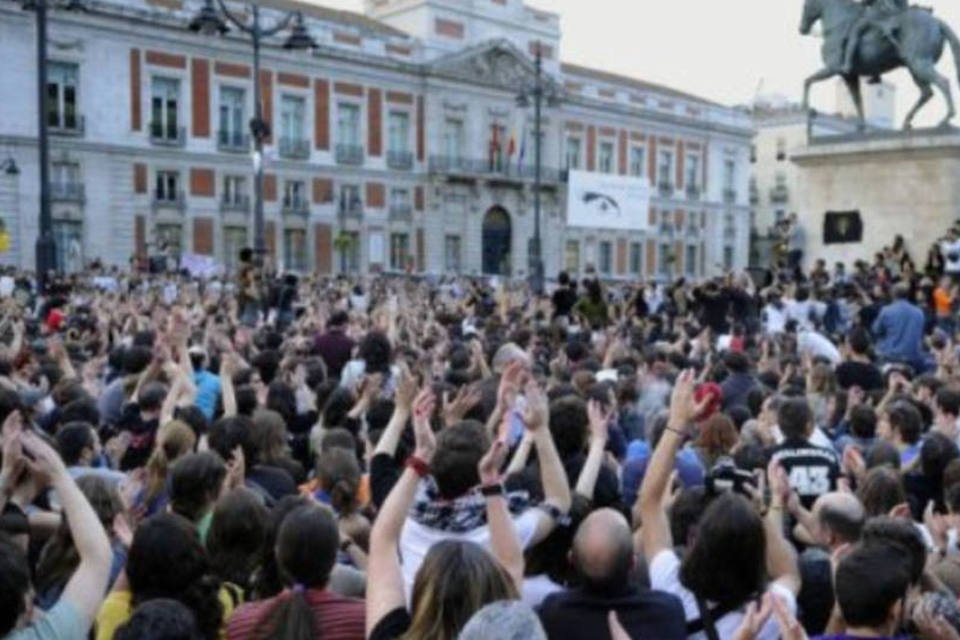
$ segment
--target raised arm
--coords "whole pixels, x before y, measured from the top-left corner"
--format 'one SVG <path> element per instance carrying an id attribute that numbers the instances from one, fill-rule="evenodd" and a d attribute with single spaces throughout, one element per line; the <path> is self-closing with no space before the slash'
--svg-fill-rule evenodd
<path id="1" fill-rule="evenodd" d="M 108 537 L 96 513 L 67 471 L 59 455 L 36 435 L 29 432 L 23 432 L 21 440 L 30 472 L 39 480 L 51 485 L 58 494 L 80 561 L 76 570 L 68 581 L 61 598 L 73 605 L 83 618 L 85 626 L 83 636 L 92 623 L 106 594 L 113 557 Z"/>
<path id="2" fill-rule="evenodd" d="M 605 413 L 600 403 L 595 400 L 589 400 L 588 405 L 590 439 L 588 455 L 582 468 L 576 485 L 575 492 L 592 502 L 597 480 L 602 464 L 609 433 L 609 427 L 610 413 Z"/>
<path id="3" fill-rule="evenodd" d="M 699 414 L 708 399 L 697 405 L 694 400 L 694 374 L 692 370 L 686 370 L 680 374 L 674 386 L 671 399 L 669 420 L 665 431 L 651 458 L 639 495 L 640 512 L 642 523 L 642 538 L 645 557 L 650 561 L 659 553 L 672 547 L 672 540 L 668 517 L 664 506 L 663 497 L 669 489 L 669 479 L 675 466 L 675 459 L 694 417 Z"/>
<path id="4" fill-rule="evenodd" d="M 479 464 L 478 469 L 483 494 L 485 498 L 487 518 L 491 540 L 491 549 L 494 556 L 507 571 L 513 580 L 518 592 L 522 591 L 524 575 L 524 559 L 522 546 L 514 526 L 503 490 L 500 471 L 505 461 L 508 450 L 506 443 L 501 440 L 496 440 Z"/>
<path id="5" fill-rule="evenodd" d="M 564 515 L 569 512 L 571 501 L 571 494 L 565 470 L 548 427 L 549 413 L 546 395 L 535 381 L 530 381 L 526 386 L 526 395 L 527 407 L 523 416 L 524 425 L 532 434 L 538 457 L 541 483 L 543 488 L 546 505 L 551 506 Z M 550 534 L 557 524 L 556 520 L 544 511 L 533 537 L 533 544 L 540 542 Z"/>
<path id="6" fill-rule="evenodd" d="M 392 457 L 396 454 L 397 447 L 410 416 L 416 393 L 416 382 L 405 365 L 401 364 L 395 396 L 394 410 L 390 420 L 380 437 L 373 455 L 386 454 Z"/>
<path id="7" fill-rule="evenodd" d="M 784 535 L 784 514 L 791 492 L 788 478 L 784 469 L 777 461 L 773 460 L 768 467 L 768 480 L 771 490 L 771 502 L 764 519 L 766 543 L 766 558 L 767 570 L 771 580 L 790 590 L 795 596 L 800 592 L 801 580 L 796 551 Z"/>
<path id="8" fill-rule="evenodd" d="M 397 549 L 401 532 L 409 510 L 414 500 L 420 476 L 415 467 L 422 468 L 432 460 L 436 444 L 429 422 L 435 403 L 432 393 L 427 389 L 419 394 L 415 403 L 414 425 L 416 440 L 416 446 L 413 458 L 415 462 L 407 467 L 385 501 L 371 531 L 367 578 L 366 609 L 366 626 L 368 635 L 384 617 L 394 610 L 406 606 L 403 577 Z"/>

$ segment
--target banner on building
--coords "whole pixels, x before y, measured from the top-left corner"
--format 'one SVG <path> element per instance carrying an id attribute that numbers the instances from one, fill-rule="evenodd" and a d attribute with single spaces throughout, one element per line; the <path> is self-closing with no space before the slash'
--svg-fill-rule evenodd
<path id="1" fill-rule="evenodd" d="M 567 217 L 567 226 L 640 231 L 648 228 L 651 189 L 646 177 L 623 176 L 570 170 L 568 184 Z"/>
<path id="2" fill-rule="evenodd" d="M 185 254 L 181 256 L 180 264 L 180 268 L 187 271 L 192 277 L 199 278 L 212 278 L 221 275 L 223 272 L 222 266 L 218 264 L 212 256 L 193 254 Z"/>

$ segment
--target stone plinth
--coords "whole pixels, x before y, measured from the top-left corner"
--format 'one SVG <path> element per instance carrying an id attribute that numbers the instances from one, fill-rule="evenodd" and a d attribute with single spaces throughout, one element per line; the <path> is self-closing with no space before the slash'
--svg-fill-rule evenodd
<path id="1" fill-rule="evenodd" d="M 799 166 L 799 175 L 796 213 L 806 233 L 805 265 L 809 267 L 816 258 L 824 258 L 830 267 L 835 261 L 851 264 L 857 260 L 872 261 L 874 254 L 891 244 L 895 235 L 901 234 L 918 268 L 922 268 L 929 248 L 960 215 L 960 129 L 939 129 L 908 132 L 888 132 L 830 137 L 816 140 L 790 157 Z M 859 210 L 863 224 L 862 243 L 824 244 L 825 213 Z"/>

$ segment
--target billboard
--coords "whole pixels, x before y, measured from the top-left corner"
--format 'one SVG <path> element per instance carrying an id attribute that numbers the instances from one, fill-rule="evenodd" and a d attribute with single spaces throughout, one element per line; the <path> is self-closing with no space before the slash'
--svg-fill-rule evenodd
<path id="1" fill-rule="evenodd" d="M 625 176 L 571 170 L 569 174 L 567 208 L 567 226 L 597 228 L 640 231 L 648 228 L 651 189 L 647 177 Z"/>

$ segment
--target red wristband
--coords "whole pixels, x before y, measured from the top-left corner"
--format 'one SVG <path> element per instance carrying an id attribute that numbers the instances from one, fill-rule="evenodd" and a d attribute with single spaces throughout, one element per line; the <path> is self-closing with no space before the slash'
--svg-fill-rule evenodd
<path id="1" fill-rule="evenodd" d="M 418 476 L 422 478 L 430 475 L 430 471 L 429 464 L 417 456 L 412 455 L 407 458 L 405 466 L 412 469 L 417 473 Z"/>

